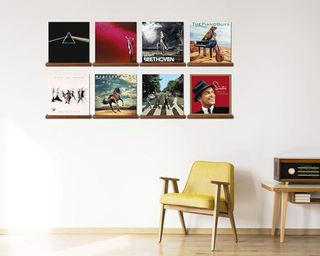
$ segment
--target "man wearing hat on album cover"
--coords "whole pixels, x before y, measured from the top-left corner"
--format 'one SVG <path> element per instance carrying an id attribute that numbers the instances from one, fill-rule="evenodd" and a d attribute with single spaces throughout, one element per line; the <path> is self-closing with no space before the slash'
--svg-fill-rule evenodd
<path id="1" fill-rule="evenodd" d="M 210 85 L 206 83 L 206 82 L 202 80 L 196 84 L 192 90 L 194 94 L 194 100 L 195 102 L 200 101 L 202 108 L 198 111 L 194 113 L 205 114 L 211 114 L 220 113 L 228 114 L 229 112 L 229 108 L 227 107 L 216 107 L 215 104 L 215 98 L 216 98 L 214 90 L 214 85 L 212 84 Z"/>

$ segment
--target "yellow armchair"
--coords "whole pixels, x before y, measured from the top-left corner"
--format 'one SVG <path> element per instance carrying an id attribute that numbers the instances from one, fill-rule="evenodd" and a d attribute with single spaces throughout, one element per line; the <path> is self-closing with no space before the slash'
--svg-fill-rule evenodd
<path id="1" fill-rule="evenodd" d="M 198 214 L 211 215 L 213 216 L 213 225 L 211 246 L 211 250 L 214 251 L 215 247 L 216 235 L 218 219 L 219 216 L 228 217 L 230 220 L 234 236 L 235 242 L 238 241 L 237 233 L 233 214 L 234 204 L 234 168 L 232 164 L 224 162 L 218 162 L 196 161 L 192 167 L 183 192 L 179 193 L 178 184 L 179 179 L 166 177 L 160 177 L 164 182 L 163 193 L 160 198 L 161 208 L 160 215 L 159 242 L 161 243 L 166 209 L 178 210 L 180 221 L 185 234 L 187 234 L 183 213 L 186 212 Z M 173 188 L 173 193 L 168 193 L 169 181 L 171 181 Z"/>

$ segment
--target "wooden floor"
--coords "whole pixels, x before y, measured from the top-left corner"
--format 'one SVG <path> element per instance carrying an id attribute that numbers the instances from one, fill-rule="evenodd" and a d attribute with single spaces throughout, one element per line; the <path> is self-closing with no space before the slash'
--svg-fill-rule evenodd
<path id="1" fill-rule="evenodd" d="M 210 235 L 166 235 L 165 233 L 162 243 L 158 244 L 156 235 L 0 235 L 0 256 L 110 256 L 161 256 L 165 255 L 170 256 L 189 256 L 193 255 L 200 256 L 208 255 L 227 256 L 233 255 L 246 256 L 251 256 L 255 255 L 262 256 L 282 256 L 286 255 L 295 256 L 320 256 L 320 236 L 286 236 L 286 241 L 282 244 L 278 243 L 280 238 L 262 235 L 257 236 L 251 235 L 243 235 L 239 236 L 239 243 L 235 244 L 231 235 L 218 235 L 216 251 L 213 253 L 210 252 Z"/>

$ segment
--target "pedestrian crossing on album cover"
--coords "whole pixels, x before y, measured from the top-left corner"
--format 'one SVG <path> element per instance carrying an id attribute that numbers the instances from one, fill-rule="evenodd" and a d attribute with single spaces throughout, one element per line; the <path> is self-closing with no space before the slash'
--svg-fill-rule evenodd
<path id="1" fill-rule="evenodd" d="M 169 117 L 176 116 L 184 116 L 184 93 L 183 89 L 184 85 L 184 74 L 142 74 L 142 112 L 141 116 L 165 116 Z"/>

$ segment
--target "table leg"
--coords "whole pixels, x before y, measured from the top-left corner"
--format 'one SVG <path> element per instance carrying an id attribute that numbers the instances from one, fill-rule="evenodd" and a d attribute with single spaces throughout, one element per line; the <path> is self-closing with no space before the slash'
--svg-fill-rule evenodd
<path id="1" fill-rule="evenodd" d="M 281 216 L 280 233 L 280 241 L 281 243 L 284 242 L 285 228 L 286 217 L 287 209 L 288 196 L 288 192 L 282 192 L 281 199 Z"/>
<path id="2" fill-rule="evenodd" d="M 278 223 L 279 212 L 280 206 L 280 192 L 274 192 L 274 200 L 273 211 L 272 226 L 272 230 L 271 235 L 274 236 L 275 236 L 277 223 Z"/>

